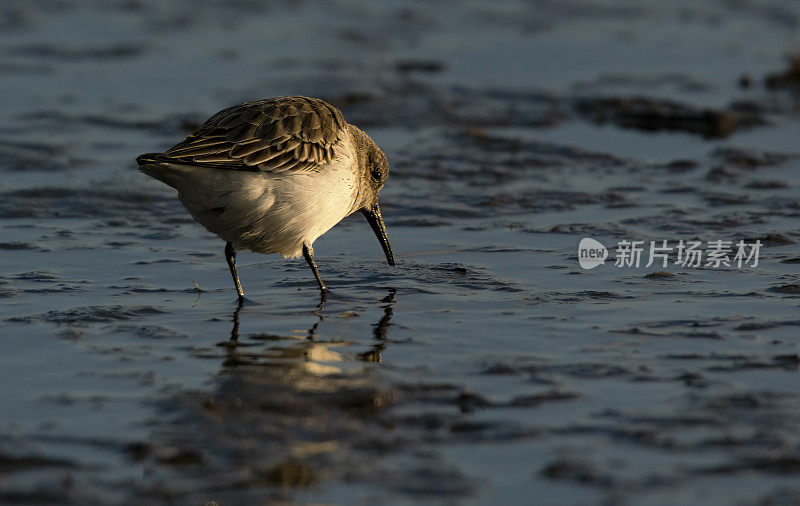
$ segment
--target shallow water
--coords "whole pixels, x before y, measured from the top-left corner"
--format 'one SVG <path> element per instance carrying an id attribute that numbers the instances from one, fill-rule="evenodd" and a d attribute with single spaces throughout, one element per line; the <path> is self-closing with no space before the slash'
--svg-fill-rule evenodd
<path id="1" fill-rule="evenodd" d="M 511 2 L 490 9 L 481 2 L 398 3 L 211 1 L 10 1 L 0 6 L 0 260 L 0 340 L 0 503 L 173 504 L 298 502 L 638 504 L 798 503 L 800 464 L 797 317 L 800 207 L 798 88 L 768 89 L 762 80 L 783 70 L 797 33 L 800 10 L 792 1 L 620 2 L 601 1 Z M 304 263 L 242 252 L 239 272 L 250 302 L 238 312 L 220 241 L 193 222 L 170 189 L 135 171 L 135 155 L 171 146 L 211 113 L 241 100 L 290 94 L 318 95 L 341 107 L 348 121 L 363 127 L 386 152 L 393 171 L 381 204 L 399 266 L 387 267 L 378 244 L 361 216 L 349 217 L 314 244 L 320 270 L 333 291 L 323 305 Z M 622 240 L 761 240 L 764 245 L 756 268 L 616 268 L 613 245 Z M 587 272 L 579 267 L 575 250 L 582 237 L 593 237 L 612 249 L 607 264 Z"/>

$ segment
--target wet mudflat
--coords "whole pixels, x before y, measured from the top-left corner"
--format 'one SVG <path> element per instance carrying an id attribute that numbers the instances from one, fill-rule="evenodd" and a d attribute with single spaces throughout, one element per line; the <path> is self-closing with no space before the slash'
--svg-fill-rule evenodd
<path id="1" fill-rule="evenodd" d="M 119 2 L 11 2 L 0 5 L 0 326 L 0 502 L 26 504 L 248 504 L 272 501 L 342 503 L 441 503 L 666 504 L 797 503 L 800 499 L 800 389 L 798 385 L 800 222 L 800 88 L 796 61 L 787 58 L 800 18 L 794 2 L 603 2 L 413 3 Z M 333 292 L 322 305 L 303 261 L 241 253 L 240 274 L 251 303 L 238 310 L 220 242 L 192 221 L 170 189 L 135 171 L 134 156 L 173 144 L 214 111 L 244 100 L 290 94 L 319 96 L 338 106 L 384 148 L 392 170 L 382 206 L 399 265 L 389 269 L 363 217 L 348 218 L 314 244 L 320 269 Z M 762 241 L 758 267 L 614 267 L 614 250 L 607 264 L 587 272 L 577 265 L 577 244 L 589 236 L 612 248 L 620 240 Z"/>

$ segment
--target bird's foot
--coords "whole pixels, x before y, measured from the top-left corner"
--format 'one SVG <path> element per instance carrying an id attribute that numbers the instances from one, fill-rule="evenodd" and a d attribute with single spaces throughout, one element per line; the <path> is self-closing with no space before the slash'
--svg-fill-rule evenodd
<path id="1" fill-rule="evenodd" d="M 241 296 L 236 299 L 237 308 L 240 309 L 246 305 L 249 306 L 262 304 L 252 299 L 242 296 Z"/>

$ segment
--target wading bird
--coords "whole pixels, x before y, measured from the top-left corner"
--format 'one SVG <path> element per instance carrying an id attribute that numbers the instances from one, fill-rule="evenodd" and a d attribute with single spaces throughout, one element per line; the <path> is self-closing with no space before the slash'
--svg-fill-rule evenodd
<path id="1" fill-rule="evenodd" d="M 385 155 L 369 136 L 353 125 L 347 123 L 339 110 L 320 99 L 294 96 L 267 99 L 240 104 L 218 112 L 184 140 L 163 153 L 148 153 L 137 157 L 140 171 L 176 189 L 180 200 L 197 222 L 226 241 L 225 254 L 240 302 L 245 297 L 235 266 L 236 250 L 245 249 L 260 253 L 278 253 L 289 259 L 302 255 L 310 267 L 323 294 L 327 291 L 314 259 L 313 242 L 345 217 L 356 211 L 363 213 L 381 244 L 390 266 L 395 263 L 378 202 L 379 192 L 387 180 L 389 169 Z"/>

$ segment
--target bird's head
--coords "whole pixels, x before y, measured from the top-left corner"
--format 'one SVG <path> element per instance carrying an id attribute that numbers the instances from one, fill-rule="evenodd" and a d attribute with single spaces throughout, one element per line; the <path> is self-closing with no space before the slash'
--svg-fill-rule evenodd
<path id="1" fill-rule="evenodd" d="M 379 206 L 379 193 L 386 182 L 389 174 L 389 166 L 386 156 L 370 137 L 358 128 L 350 125 L 350 129 L 358 159 L 358 163 L 360 178 L 360 184 L 356 207 L 367 219 L 381 244 L 389 265 L 395 265 L 395 261 Z"/>

